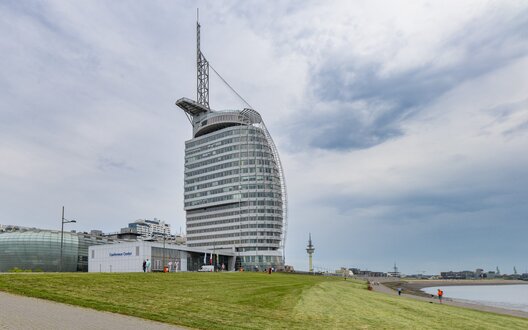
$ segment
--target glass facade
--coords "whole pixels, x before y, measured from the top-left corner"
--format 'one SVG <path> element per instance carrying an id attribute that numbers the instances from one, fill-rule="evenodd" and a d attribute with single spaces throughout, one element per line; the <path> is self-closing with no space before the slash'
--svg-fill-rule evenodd
<path id="1" fill-rule="evenodd" d="M 250 270 L 264 269 L 268 267 L 283 267 L 283 251 L 285 236 L 285 185 L 276 149 L 258 113 L 250 108 L 242 111 L 209 111 L 193 116 L 194 137 L 185 143 L 185 166 L 184 207 L 186 211 L 187 239 L 188 246 L 210 249 L 234 249 L 237 253 L 237 266 Z"/>
<path id="2" fill-rule="evenodd" d="M 57 272 L 60 268 L 61 242 L 61 231 L 52 231 L 40 230 L 38 231 L 20 231 L 0 233 L 0 272 L 6 272 L 15 268 L 26 270 L 49 272 Z M 62 272 L 88 271 L 88 246 L 97 244 L 108 243 L 107 239 L 88 235 L 66 232 L 64 232 L 63 237 L 62 260 Z"/>
<path id="3" fill-rule="evenodd" d="M 179 271 L 181 270 L 181 264 L 182 258 L 186 257 L 186 254 L 179 250 L 166 248 L 164 249 L 162 248 L 152 247 L 152 254 L 151 258 L 152 262 L 152 271 L 163 271 L 163 265 L 167 265 L 170 261 L 174 265 L 178 265 L 172 267 L 177 267 L 176 270 Z"/>

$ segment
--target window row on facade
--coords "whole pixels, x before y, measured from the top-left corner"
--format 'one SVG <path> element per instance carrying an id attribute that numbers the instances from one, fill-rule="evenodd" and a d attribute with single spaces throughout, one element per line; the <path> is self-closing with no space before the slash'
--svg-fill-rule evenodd
<path id="1" fill-rule="evenodd" d="M 234 183 L 243 182 L 262 181 L 275 183 L 280 186 L 280 179 L 275 176 L 258 176 L 252 175 L 250 176 L 237 176 L 225 179 L 214 181 L 196 185 L 185 185 L 185 192 L 189 192 L 192 191 L 205 189 L 219 186 L 228 185 Z"/>
<path id="2" fill-rule="evenodd" d="M 282 223 L 282 216 L 271 216 L 245 217 L 247 216 L 241 217 L 242 216 L 228 218 L 228 219 L 218 219 L 220 218 L 225 217 L 220 215 L 215 215 L 209 218 L 217 219 L 219 220 L 211 221 L 203 221 L 200 219 L 191 219 L 188 221 L 187 228 L 191 228 L 196 227 L 210 225 L 217 225 L 229 223 L 240 222 L 252 222 L 256 221 L 277 222 Z M 271 210 L 265 213 L 274 214 L 275 210 Z"/>
<path id="3" fill-rule="evenodd" d="M 192 171 L 186 171 L 185 174 L 186 177 L 190 177 L 219 170 L 228 168 L 233 167 L 248 166 L 248 161 L 233 161 L 219 164 L 212 166 L 207 167 Z M 262 166 L 256 167 L 259 173 L 273 173 L 274 166 L 264 166 L 260 165 Z"/>
<path id="4" fill-rule="evenodd" d="M 185 142 L 186 149 L 192 150 L 192 148 L 194 148 L 203 144 L 224 138 L 229 136 L 236 135 L 240 134 L 241 131 L 239 127 L 235 129 L 227 129 L 221 132 L 217 133 L 212 133 L 208 136 L 199 138 L 194 138 Z"/>
<path id="5" fill-rule="evenodd" d="M 191 162 L 199 160 L 205 158 L 212 156 L 210 155 L 219 154 L 233 149 L 223 148 L 219 147 L 230 145 L 250 145 L 256 143 L 264 146 L 268 146 L 267 141 L 265 137 L 251 137 L 248 143 L 248 138 L 244 136 L 241 137 L 225 139 L 200 148 L 201 149 L 190 150 L 190 152 L 186 153 L 186 162 Z"/>
<path id="6" fill-rule="evenodd" d="M 242 239 L 240 240 L 227 240 L 223 241 L 207 242 L 193 243 L 189 242 L 188 245 L 190 247 L 213 247 L 213 242 L 215 247 L 220 248 L 223 246 L 230 246 L 235 245 L 239 246 L 247 244 L 273 244 L 279 246 L 281 241 L 277 239 Z"/>
<path id="7" fill-rule="evenodd" d="M 238 135 L 263 135 L 261 131 L 258 129 L 250 127 L 240 127 L 242 126 L 236 128 L 226 129 L 220 132 L 216 133 L 212 133 L 206 137 L 196 138 L 186 141 L 185 146 L 190 151 L 194 151 L 193 148 L 197 147 L 206 143 L 218 140 L 229 136 Z"/>
<path id="8" fill-rule="evenodd" d="M 260 143 L 253 143 L 255 144 L 240 141 L 234 142 L 226 140 L 226 144 L 219 143 L 219 144 L 201 151 L 199 152 L 186 152 L 186 156 L 185 159 L 186 163 L 191 162 L 209 157 L 220 154 L 226 153 L 232 151 L 238 151 L 242 152 L 243 150 L 250 151 L 255 150 L 259 150 L 263 149 L 268 152 L 272 152 L 270 146 L 265 141 L 261 139 Z"/>
<path id="9" fill-rule="evenodd" d="M 238 224 L 234 226 L 210 227 L 204 229 L 188 230 L 187 234 L 191 235 L 205 233 L 209 232 L 230 231 L 236 230 L 259 229 L 275 229 L 279 230 L 279 235 L 282 228 L 282 224 L 268 224 L 262 223 L 258 224 L 252 223 L 254 224 Z M 205 225 L 201 227 L 206 227 Z"/>
<path id="10" fill-rule="evenodd" d="M 205 213 L 213 214 L 213 212 L 216 212 L 231 209 L 238 209 L 243 211 L 248 209 L 251 210 L 257 210 L 251 207 L 263 206 L 278 207 L 282 207 L 282 200 L 264 200 L 256 201 L 252 201 L 238 201 L 223 205 L 211 206 L 201 208 L 193 210 L 187 210 L 187 216 L 196 215 L 201 215 Z M 261 211 L 263 212 L 258 213 L 265 213 L 265 211 Z M 251 211 L 250 211 L 250 213 L 256 213 Z"/>
<path id="11" fill-rule="evenodd" d="M 273 159 L 273 153 L 268 145 L 259 145 L 253 146 L 249 145 L 239 145 L 237 144 L 218 149 L 212 150 L 208 152 L 201 155 L 199 159 L 194 159 L 199 156 L 196 156 L 191 158 L 187 157 L 185 159 L 185 164 L 189 165 L 198 160 L 204 159 L 204 160 L 210 157 L 216 157 L 216 156 L 230 153 L 237 154 L 242 158 L 249 158 L 262 157 L 269 158 Z"/>
<path id="12" fill-rule="evenodd" d="M 243 168 L 241 169 L 237 168 L 230 170 L 209 174 L 193 178 L 185 178 L 185 185 L 188 185 L 196 183 L 215 179 L 219 178 L 223 178 L 231 176 L 239 176 L 243 174 L 255 173 L 255 168 L 253 167 L 251 168 Z M 257 181 L 263 181 L 266 176 L 256 176 Z M 274 171 L 273 176 L 279 177 L 278 171 Z"/>
<path id="13" fill-rule="evenodd" d="M 218 157 L 212 158 L 199 162 L 184 165 L 186 169 L 193 169 L 198 168 L 212 164 L 218 163 L 229 160 L 233 159 L 237 159 L 237 160 L 241 166 L 246 165 L 271 165 L 276 166 L 275 162 L 272 156 L 266 157 L 264 159 L 260 158 L 252 158 L 242 157 L 237 153 L 229 153 L 231 154 L 226 154 Z"/>
<path id="14" fill-rule="evenodd" d="M 249 236 L 253 237 L 262 236 L 270 238 L 279 237 L 281 236 L 280 232 L 260 232 L 240 231 L 226 233 L 222 234 L 218 233 L 210 235 L 197 236 L 193 235 L 188 235 L 188 239 L 195 240 L 193 241 L 200 240 L 211 240 L 223 238 L 234 237 L 240 237 Z"/>
<path id="15" fill-rule="evenodd" d="M 201 205 L 219 202 L 226 201 L 234 200 L 238 200 L 242 198 L 270 198 L 281 199 L 281 193 L 271 192 L 253 192 L 251 193 L 238 193 L 221 196 L 202 199 L 191 201 L 185 202 L 184 205 L 185 207 Z"/>
<path id="16" fill-rule="evenodd" d="M 192 224 L 196 223 L 199 224 L 209 219 L 217 219 L 214 221 L 222 221 L 235 218 L 240 219 L 243 214 L 259 214 L 270 215 L 268 216 L 257 216 L 259 217 L 252 216 L 248 217 L 251 219 L 257 218 L 261 221 L 282 221 L 282 211 L 280 208 L 270 207 L 271 208 L 259 209 L 253 209 L 255 208 L 239 210 L 240 212 L 236 211 L 232 212 L 216 213 L 210 213 L 206 212 L 194 214 L 193 218 L 188 218 L 188 224 Z M 242 218 L 248 218 L 247 216 L 243 216 Z M 228 217 L 228 219 L 222 219 Z"/>
<path id="17" fill-rule="evenodd" d="M 251 184 L 247 185 L 238 185 L 226 186 L 222 188 L 208 190 L 189 194 L 185 194 L 185 199 L 190 199 L 194 198 L 207 196 L 220 194 L 228 192 L 236 191 L 259 190 L 268 190 L 280 192 L 282 188 L 278 185 L 268 184 Z"/>
<path id="18" fill-rule="evenodd" d="M 267 255 L 265 256 L 261 255 L 257 255 L 255 256 L 242 256 L 240 257 L 242 262 L 249 263 L 261 263 L 266 262 L 270 263 L 273 262 L 278 262 L 275 260 L 277 257 Z"/>

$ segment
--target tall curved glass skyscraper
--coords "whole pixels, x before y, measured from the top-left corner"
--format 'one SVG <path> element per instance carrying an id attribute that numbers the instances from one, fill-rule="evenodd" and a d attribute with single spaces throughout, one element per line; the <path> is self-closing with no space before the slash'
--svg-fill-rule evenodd
<path id="1" fill-rule="evenodd" d="M 187 99 L 179 99 L 177 104 L 192 116 L 193 138 L 185 142 L 185 186 L 184 206 L 186 211 L 187 239 L 189 247 L 201 247 L 213 250 L 217 249 L 234 248 L 238 253 L 239 266 L 250 269 L 282 266 L 286 228 L 286 191 L 283 173 L 277 150 L 259 114 L 251 109 L 228 111 L 215 111 L 202 107 L 195 102 Z"/>
<path id="2" fill-rule="evenodd" d="M 186 211 L 187 242 L 190 247 L 199 247 L 212 250 L 219 249 L 234 249 L 237 253 L 237 266 L 249 269 L 279 268 L 284 265 L 284 247 L 286 238 L 287 208 L 286 187 L 280 159 L 274 143 L 259 113 L 252 109 L 215 111 L 209 108 L 208 87 L 209 65 L 199 48 L 200 25 L 197 23 L 197 38 L 198 42 L 197 57 L 198 79 L 197 102 L 186 98 L 179 99 L 176 103 L 189 116 L 193 129 L 192 138 L 185 143 L 185 186 L 184 207 Z"/>

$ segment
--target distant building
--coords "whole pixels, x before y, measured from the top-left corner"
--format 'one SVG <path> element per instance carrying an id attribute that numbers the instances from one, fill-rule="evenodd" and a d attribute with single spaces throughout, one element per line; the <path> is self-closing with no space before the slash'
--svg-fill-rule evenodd
<path id="1" fill-rule="evenodd" d="M 0 224 L 0 232 L 7 232 L 20 231 L 35 230 L 38 228 L 32 227 L 28 227 L 13 225 L 4 225 Z"/>
<path id="2" fill-rule="evenodd" d="M 398 271 L 398 267 L 397 267 L 396 263 L 394 263 L 393 270 L 392 272 L 387 272 L 387 276 L 392 277 L 397 277 L 397 278 L 401 277 L 401 273 Z"/>
<path id="3" fill-rule="evenodd" d="M 387 277 L 387 274 L 383 272 L 378 272 L 372 271 L 374 272 L 370 272 L 370 276 L 373 277 Z"/>
<path id="4" fill-rule="evenodd" d="M 351 276 L 368 277 L 387 277 L 387 273 L 374 271 L 364 270 L 362 270 L 358 268 L 348 268 L 347 270 L 349 275 Z M 339 270 L 336 270 L 336 273 L 342 273 L 343 269 Z"/>
<path id="5" fill-rule="evenodd" d="M 103 236 L 103 232 L 100 230 L 91 230 L 90 233 L 90 235 L 95 236 Z"/>
<path id="6" fill-rule="evenodd" d="M 183 234 L 175 234 L 177 235 L 173 235 L 168 239 L 171 241 L 176 244 L 184 245 L 187 243 L 187 239 L 185 235 Z"/>
<path id="7" fill-rule="evenodd" d="M 141 238 L 146 239 L 151 239 L 140 236 L 142 235 L 138 233 L 134 230 L 130 228 L 122 228 L 120 232 L 109 233 L 103 234 L 104 237 L 119 240 L 137 240 Z"/>
<path id="8" fill-rule="evenodd" d="M 128 228 L 130 228 L 132 232 L 139 234 L 143 237 L 147 238 L 160 237 L 170 237 L 171 233 L 170 232 L 170 225 L 162 221 L 155 218 L 153 220 L 145 219 L 139 219 L 132 223 L 129 223 Z M 122 233 L 126 232 L 126 230 L 121 230 Z"/>
<path id="9" fill-rule="evenodd" d="M 476 273 L 472 271 L 460 271 L 456 272 L 452 271 L 447 271 L 449 272 L 441 272 L 439 276 L 443 279 L 473 279 L 476 277 Z"/>

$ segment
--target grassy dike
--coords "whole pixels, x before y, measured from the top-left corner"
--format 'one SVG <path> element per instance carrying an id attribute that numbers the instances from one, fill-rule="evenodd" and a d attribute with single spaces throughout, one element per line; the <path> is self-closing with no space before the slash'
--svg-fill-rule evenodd
<path id="1" fill-rule="evenodd" d="M 283 274 L 245 273 L 135 273 L 117 274 L 66 273 L 62 274 L 0 274 L 0 290 L 45 299 L 195 328 L 208 329 L 231 329 L 235 328 L 258 329 L 281 328 L 296 329 L 333 329 L 337 328 L 352 329 L 409 328 L 426 329 L 528 329 L 528 319 L 499 315 L 444 305 L 434 304 L 368 291 L 365 283 L 334 278 Z"/>

